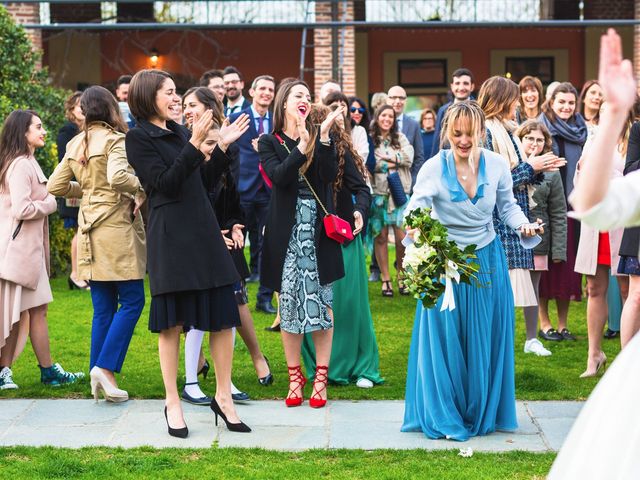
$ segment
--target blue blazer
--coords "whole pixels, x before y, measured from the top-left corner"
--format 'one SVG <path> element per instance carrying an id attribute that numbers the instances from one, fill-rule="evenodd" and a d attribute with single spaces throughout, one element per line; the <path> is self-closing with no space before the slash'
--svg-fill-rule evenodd
<path id="1" fill-rule="evenodd" d="M 252 140 L 259 137 L 256 127 L 256 119 L 253 114 L 251 107 L 247 108 L 230 116 L 230 122 L 234 121 L 243 113 L 249 115 L 250 119 L 249 129 L 235 142 L 239 150 L 239 163 L 238 190 L 240 196 L 241 202 L 248 202 L 254 200 L 259 190 L 264 187 L 265 192 L 269 193 L 269 190 L 265 183 L 259 170 L 259 154 L 253 149 Z M 270 112 L 268 120 L 268 127 L 264 133 L 266 134 L 271 133 L 273 126 L 273 114 Z"/>
<path id="2" fill-rule="evenodd" d="M 402 132 L 407 138 L 414 148 L 414 159 L 411 167 L 412 183 L 412 187 L 415 183 L 417 175 L 425 160 L 423 149 L 423 143 L 419 123 L 405 114 L 403 117 L 402 126 Z"/>

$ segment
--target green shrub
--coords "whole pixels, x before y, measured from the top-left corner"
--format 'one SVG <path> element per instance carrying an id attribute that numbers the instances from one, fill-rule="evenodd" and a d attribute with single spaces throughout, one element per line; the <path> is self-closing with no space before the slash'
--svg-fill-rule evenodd
<path id="1" fill-rule="evenodd" d="M 36 151 L 36 157 L 46 175 L 50 175 L 57 163 L 57 149 L 55 140 L 58 131 L 64 122 L 64 101 L 69 92 L 49 85 L 48 70 L 36 68 L 36 64 L 42 53 L 32 51 L 32 45 L 23 28 L 15 23 L 4 7 L 0 4 L 0 120 L 3 121 L 10 112 L 16 109 L 31 109 L 38 112 L 48 133 L 45 147 Z M 64 230 L 61 219 L 55 214 L 50 217 L 51 265 L 53 275 L 67 272 L 70 263 L 69 245 L 73 232 Z"/>

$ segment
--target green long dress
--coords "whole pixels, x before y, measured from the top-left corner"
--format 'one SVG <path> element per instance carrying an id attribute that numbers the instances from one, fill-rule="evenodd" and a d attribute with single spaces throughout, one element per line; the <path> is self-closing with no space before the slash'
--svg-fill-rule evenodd
<path id="1" fill-rule="evenodd" d="M 345 277 L 333 283 L 333 301 L 334 323 L 333 341 L 329 371 L 329 383 L 344 385 L 354 382 L 361 378 L 365 378 L 378 385 L 384 381 L 379 372 L 379 355 L 368 298 L 368 284 L 363 243 L 359 234 L 352 242 L 342 248 Z M 315 350 L 310 334 L 306 334 L 302 346 L 302 354 L 308 377 L 313 378 L 315 370 Z"/>

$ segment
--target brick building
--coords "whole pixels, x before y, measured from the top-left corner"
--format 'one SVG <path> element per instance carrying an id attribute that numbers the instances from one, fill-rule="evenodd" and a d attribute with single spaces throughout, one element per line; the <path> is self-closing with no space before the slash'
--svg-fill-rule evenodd
<path id="1" fill-rule="evenodd" d="M 445 11 L 436 0 L 338 0 L 253 2 L 248 0 L 196 3 L 190 12 L 170 5 L 160 12 L 149 2 L 128 3 L 116 2 L 115 10 L 107 13 L 100 3 L 4 3 L 19 23 L 39 25 L 29 31 L 35 46 L 44 50 L 43 63 L 49 67 L 54 83 L 73 89 L 92 84 L 112 85 L 119 75 L 151 67 L 172 71 L 181 89 L 192 85 L 204 70 L 234 64 L 249 79 L 267 72 L 278 78 L 303 75 L 316 92 L 326 79 L 337 78 L 346 93 L 368 98 L 373 92 L 386 90 L 393 84 L 403 84 L 420 105 L 440 103 L 446 95 L 451 72 L 462 65 L 476 74 L 476 85 L 493 74 L 508 75 L 516 81 L 525 74 L 537 74 L 546 83 L 555 80 L 568 80 L 578 86 L 597 75 L 597 52 L 599 37 L 606 25 L 586 25 L 584 20 L 640 20 L 640 0 L 493 0 L 444 2 L 455 7 Z M 640 27 L 630 23 L 617 27 L 623 38 L 626 57 L 634 56 L 636 67 L 640 67 Z M 157 53 L 157 60 L 152 62 L 151 53 Z M 565 22 L 558 26 L 547 20 Z M 304 30 L 305 23 L 316 27 Z M 486 21 L 503 23 L 486 25 Z"/>

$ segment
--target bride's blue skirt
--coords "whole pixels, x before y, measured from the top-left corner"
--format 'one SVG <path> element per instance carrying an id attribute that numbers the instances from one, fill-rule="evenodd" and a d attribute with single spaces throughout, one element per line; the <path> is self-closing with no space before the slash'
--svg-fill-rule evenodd
<path id="1" fill-rule="evenodd" d="M 456 309 L 440 313 L 441 297 L 435 308 L 425 309 L 418 301 L 408 363 L 403 431 L 422 431 L 429 438 L 447 438 L 464 441 L 472 436 L 488 434 L 496 430 L 515 430 L 517 426 L 515 403 L 514 357 L 514 302 L 503 248 L 497 237 L 494 241 L 476 252 L 480 267 L 479 284 L 454 284 Z"/>

